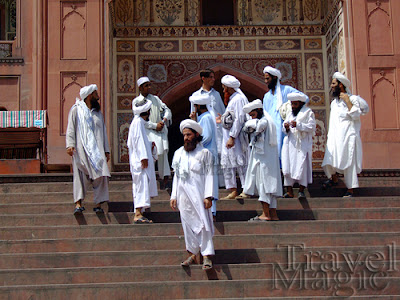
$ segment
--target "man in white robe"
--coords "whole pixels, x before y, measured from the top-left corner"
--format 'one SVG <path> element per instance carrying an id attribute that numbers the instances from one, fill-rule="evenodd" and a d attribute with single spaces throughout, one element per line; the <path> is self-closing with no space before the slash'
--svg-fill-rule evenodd
<path id="1" fill-rule="evenodd" d="M 279 110 L 282 105 L 288 101 L 287 96 L 289 93 L 296 92 L 300 92 L 291 86 L 279 84 L 282 77 L 281 72 L 277 69 L 270 66 L 266 66 L 263 71 L 265 82 L 268 86 L 269 91 L 264 95 L 263 104 L 264 109 L 271 117 L 273 119 L 276 126 L 277 137 L 278 153 L 281 158 L 281 149 L 283 141 L 284 135 L 281 129 L 283 121 L 280 115 Z M 308 96 L 306 103 L 309 101 Z"/>
<path id="2" fill-rule="evenodd" d="M 306 200 L 304 192 L 305 187 L 312 183 L 312 148 L 313 142 L 312 138 L 316 128 L 315 116 L 312 110 L 306 106 L 306 95 L 302 93 L 289 93 L 287 96 L 288 102 L 283 106 L 287 106 L 288 110 L 282 127 L 282 131 L 287 134 L 284 139 L 283 143 L 281 156 L 282 170 L 284 177 L 284 184 L 287 188 L 287 193 L 283 196 L 286 198 L 294 198 L 293 185 L 298 182 L 299 186 L 298 200 Z"/>
<path id="3" fill-rule="evenodd" d="M 258 99 L 251 102 L 243 107 L 244 112 L 249 114 L 252 119 L 246 122 L 243 129 L 245 133 L 250 134 L 250 152 L 249 163 L 246 174 L 246 179 L 244 187 L 244 193 L 251 195 L 259 195 L 259 201 L 261 201 L 263 213 L 259 216 L 250 219 L 249 222 L 270 221 L 279 220 L 276 210 L 277 206 L 277 197 L 282 196 L 282 186 L 276 135 L 276 128 L 272 118 L 265 112 L 263 112 L 263 103 Z"/>
<path id="4" fill-rule="evenodd" d="M 79 94 L 81 99 L 77 98 L 75 103 L 70 110 L 68 117 L 68 122 L 66 134 L 66 150 L 68 155 L 72 156 L 73 174 L 73 193 L 75 205 L 74 215 L 80 215 L 85 209 L 83 203 L 86 193 L 87 187 L 91 182 L 93 189 L 95 206 L 93 210 L 97 213 L 104 213 L 101 204 L 109 201 L 109 194 L 108 185 L 109 177 L 111 177 L 107 163 L 110 158 L 110 149 L 105 125 L 103 116 L 100 110 L 99 97 L 96 84 L 82 87 Z"/>
<path id="5" fill-rule="evenodd" d="M 180 130 L 184 138 L 184 145 L 175 152 L 172 164 L 174 170 L 174 174 L 170 205 L 173 210 L 179 209 L 185 239 L 186 249 L 190 256 L 180 264 L 185 267 L 190 265 L 195 262 L 196 255 L 200 252 L 203 257 L 203 269 L 208 270 L 212 268 L 212 263 L 210 256 L 215 254 L 213 242 L 212 240 L 214 233 L 212 214 L 210 209 L 212 204 L 214 182 L 213 169 L 213 154 L 202 146 L 201 141 L 202 127 L 195 121 L 188 119 L 181 122 L 180 126 Z"/>
<path id="6" fill-rule="evenodd" d="M 224 75 L 221 80 L 224 94 L 230 98 L 224 114 L 222 115 L 221 120 L 223 127 L 223 138 L 221 154 L 221 167 L 223 171 L 226 189 L 230 190 L 231 193 L 223 199 L 231 199 L 248 197 L 243 192 L 240 196 L 237 191 L 236 171 L 239 175 L 242 187 L 244 185 L 246 169 L 248 160 L 248 146 L 243 143 L 240 138 L 240 134 L 243 126 L 248 117 L 246 115 L 243 110 L 244 105 L 248 104 L 248 100 L 239 87 L 240 87 L 240 81 L 231 75 Z M 231 121 L 224 121 L 229 119 Z"/>
<path id="7" fill-rule="evenodd" d="M 190 114 L 190 118 L 195 121 L 197 121 L 202 128 L 202 145 L 212 153 L 214 161 L 214 168 L 213 172 L 214 178 L 214 190 L 213 195 L 212 206 L 211 210 L 213 215 L 214 220 L 216 220 L 216 212 L 217 210 L 216 203 L 218 199 L 219 186 L 218 181 L 218 158 L 217 135 L 217 131 L 215 123 L 215 118 L 211 114 L 208 109 L 210 106 L 211 100 L 209 94 L 199 94 L 197 95 L 193 95 L 188 99 L 194 107 L 194 111 Z"/>
<path id="8" fill-rule="evenodd" d="M 134 223 L 138 224 L 145 223 L 152 223 L 152 221 L 145 217 L 142 214 L 146 208 L 151 208 L 150 198 L 158 195 L 156 179 L 153 159 L 152 148 L 156 151 L 154 143 L 149 142 L 145 128 L 145 124 L 149 118 L 152 101 L 142 99 L 145 101 L 135 103 L 132 107 L 134 118 L 131 123 L 129 130 L 127 145 L 128 145 L 129 151 L 130 170 L 132 175 L 132 188 L 134 208 L 135 210 Z"/>
<path id="9" fill-rule="evenodd" d="M 324 159 L 322 164 L 325 174 L 329 179 L 323 184 L 323 188 L 327 188 L 338 183 L 336 173 L 344 174 L 344 181 L 348 189 L 344 197 L 353 197 L 353 189 L 359 187 L 357 175 L 362 171 L 362 145 L 360 135 L 361 122 L 359 116 L 368 111 L 368 106 L 363 98 L 357 96 L 351 95 L 349 89 L 351 83 L 343 74 L 336 72 L 333 77 L 331 84 L 331 94 L 334 98 L 331 103 L 330 120 Z"/>
<path id="10" fill-rule="evenodd" d="M 145 125 L 147 132 L 149 141 L 154 142 L 157 148 L 157 153 L 158 157 L 157 164 L 159 178 L 163 179 L 165 185 L 168 179 L 171 174 L 168 159 L 169 142 L 168 141 L 168 127 L 172 121 L 172 112 L 160 98 L 150 93 L 151 85 L 149 77 L 140 77 L 137 82 L 141 94 L 132 101 L 132 105 L 139 101 L 142 101 L 144 98 L 152 102 L 149 120 Z"/>

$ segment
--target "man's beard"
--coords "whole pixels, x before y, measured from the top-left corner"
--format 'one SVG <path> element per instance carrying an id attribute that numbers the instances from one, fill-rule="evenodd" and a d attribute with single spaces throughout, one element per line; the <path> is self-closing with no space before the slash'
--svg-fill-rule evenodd
<path id="1" fill-rule="evenodd" d="M 226 92 L 224 94 L 224 102 L 225 106 L 227 106 L 230 99 L 230 94 Z"/>
<path id="2" fill-rule="evenodd" d="M 96 110 L 94 111 L 99 111 L 100 109 L 100 105 L 98 101 L 99 99 L 92 98 L 90 102 L 91 102 L 91 105 L 92 109 Z"/>
<path id="3" fill-rule="evenodd" d="M 339 98 L 341 91 L 340 87 L 339 86 L 338 84 L 334 89 L 335 90 L 331 90 L 331 94 L 333 98 Z"/>
<path id="4" fill-rule="evenodd" d="M 303 105 L 301 106 L 300 106 L 294 110 L 292 108 L 292 112 L 294 116 L 298 116 L 297 115 L 300 111 L 302 109 Z"/>
<path id="5" fill-rule="evenodd" d="M 278 80 L 277 77 L 273 77 L 271 81 L 268 85 L 268 88 L 271 90 L 275 90 L 277 83 Z"/>
<path id="6" fill-rule="evenodd" d="M 197 146 L 197 142 L 195 138 L 194 140 L 190 141 L 184 141 L 184 147 L 185 151 L 190 152 L 194 150 L 195 150 L 196 146 Z"/>
<path id="7" fill-rule="evenodd" d="M 258 109 L 256 110 L 257 114 L 257 119 L 261 119 L 263 116 L 263 109 Z"/>

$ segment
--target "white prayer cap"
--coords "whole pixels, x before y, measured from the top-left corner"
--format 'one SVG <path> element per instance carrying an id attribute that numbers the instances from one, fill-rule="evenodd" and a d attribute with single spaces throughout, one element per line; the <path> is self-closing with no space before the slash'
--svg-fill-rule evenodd
<path id="1" fill-rule="evenodd" d="M 349 88 L 351 85 L 351 83 L 349 79 L 341 73 L 340 72 L 336 72 L 334 73 L 332 78 L 336 79 L 342 83 L 346 88 Z"/>
<path id="2" fill-rule="evenodd" d="M 140 101 L 135 102 L 137 103 L 132 103 L 132 108 L 134 115 L 139 115 L 139 117 L 141 113 L 148 111 L 151 109 L 152 102 L 146 99 L 144 99 Z"/>
<path id="3" fill-rule="evenodd" d="M 282 76 L 281 72 L 277 69 L 270 66 L 266 66 L 263 71 L 264 74 L 267 73 L 273 76 L 279 77 L 277 78 L 280 80 Z"/>
<path id="4" fill-rule="evenodd" d="M 201 94 L 197 95 L 193 95 L 189 97 L 189 101 L 194 104 L 201 105 L 209 105 L 211 102 L 210 96 L 207 94 Z"/>
<path id="5" fill-rule="evenodd" d="M 239 80 L 238 79 L 231 75 L 226 75 L 221 78 L 221 83 L 226 86 L 234 89 L 239 88 L 241 84 Z"/>
<path id="6" fill-rule="evenodd" d="M 263 108 L 263 105 L 261 100 L 260 99 L 256 99 L 249 103 L 244 106 L 243 107 L 244 112 L 248 114 L 252 111 L 256 109 Z"/>
<path id="7" fill-rule="evenodd" d="M 201 135 L 203 131 L 202 127 L 196 121 L 189 119 L 185 119 L 187 120 L 183 120 L 180 124 L 180 129 L 181 133 L 183 133 L 183 129 L 188 128 L 192 129 L 197 132 Z"/>
<path id="8" fill-rule="evenodd" d="M 91 94 L 98 89 L 96 84 L 90 84 L 92 85 L 82 87 L 80 90 L 80 97 L 83 101 L 84 100 Z"/>
<path id="9" fill-rule="evenodd" d="M 288 101 L 300 101 L 306 103 L 307 101 L 307 96 L 303 93 L 295 92 L 291 92 L 293 93 L 289 93 L 287 96 Z"/>
<path id="10" fill-rule="evenodd" d="M 147 77 L 142 77 L 138 79 L 137 82 L 138 87 L 139 87 L 143 84 L 147 82 L 150 82 L 150 79 Z"/>

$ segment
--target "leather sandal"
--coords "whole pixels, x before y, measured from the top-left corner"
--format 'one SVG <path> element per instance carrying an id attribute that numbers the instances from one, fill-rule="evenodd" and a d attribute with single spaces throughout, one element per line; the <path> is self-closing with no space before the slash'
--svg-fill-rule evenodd
<path id="1" fill-rule="evenodd" d="M 189 256 L 187 259 L 182 262 L 181 261 L 181 266 L 183 267 L 187 267 L 195 263 L 195 257 L 193 256 Z"/>
<path id="2" fill-rule="evenodd" d="M 203 264 L 202 269 L 205 270 L 209 270 L 213 268 L 213 265 L 211 259 L 207 257 L 204 257 L 203 262 Z"/>

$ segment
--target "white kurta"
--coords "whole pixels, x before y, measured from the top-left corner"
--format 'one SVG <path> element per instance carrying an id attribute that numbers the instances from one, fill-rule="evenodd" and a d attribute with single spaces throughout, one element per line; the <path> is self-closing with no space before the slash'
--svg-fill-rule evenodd
<path id="1" fill-rule="evenodd" d="M 170 175 L 170 167 L 168 161 L 168 152 L 169 148 L 168 135 L 168 130 L 167 126 L 171 125 L 172 119 L 172 113 L 165 103 L 163 103 L 161 99 L 155 95 L 149 94 L 144 98 L 151 101 L 152 103 L 149 120 L 145 125 L 146 130 L 149 141 L 155 143 L 157 148 L 158 160 L 157 164 L 160 178 Z M 157 124 L 164 118 L 168 119 L 165 125 L 161 131 L 156 131 Z M 141 101 L 144 97 L 140 95 L 133 100 L 132 105 L 134 105 L 137 101 Z"/>
<path id="2" fill-rule="evenodd" d="M 282 126 L 282 131 L 288 135 L 284 137 L 281 156 L 282 168 L 282 172 L 285 177 L 285 185 L 292 186 L 293 182 L 297 182 L 304 186 L 306 186 L 312 182 L 312 148 L 313 142 L 312 138 L 316 128 L 315 116 L 312 110 L 306 106 L 303 106 L 299 113 L 295 117 L 290 110 Z M 296 128 L 290 127 L 289 132 L 286 132 L 285 123 L 289 123 L 296 120 Z"/>
<path id="3" fill-rule="evenodd" d="M 248 100 L 239 93 L 236 92 L 230 96 L 230 100 L 226 109 L 226 111 L 233 111 L 235 116 L 233 124 L 230 130 L 223 128 L 223 136 L 221 156 L 221 168 L 223 169 L 226 187 L 227 189 L 236 187 L 236 175 L 234 170 L 237 169 L 241 178 L 242 186 L 244 182 L 244 177 L 248 160 L 248 156 L 247 145 L 242 145 L 239 136 L 247 117 L 243 110 L 244 105 L 248 104 Z M 229 149 L 225 146 L 230 137 L 235 138 L 235 145 Z"/>
<path id="4" fill-rule="evenodd" d="M 210 151 L 206 149 L 199 143 L 194 151 L 186 152 L 183 147 L 179 148 L 174 155 L 172 166 L 175 172 L 173 180 L 171 199 L 176 199 L 185 236 L 186 249 L 195 255 L 200 251 L 203 256 L 214 254 L 214 249 L 212 241 L 214 230 L 211 209 L 205 209 L 204 204 L 204 199 L 213 196 L 213 183 L 214 179 L 213 172 L 213 157 Z"/>
<path id="5" fill-rule="evenodd" d="M 222 115 L 225 111 L 225 106 L 219 92 L 218 92 L 213 88 L 210 89 L 210 91 L 206 91 L 201 87 L 200 89 L 193 93 L 193 95 L 201 95 L 205 94 L 209 95 L 210 99 L 210 105 L 208 105 L 208 110 L 213 117 L 213 119 L 217 129 L 216 134 L 218 151 L 219 155 L 221 153 L 222 145 L 222 131 L 223 129 L 221 124 L 217 124 L 216 122 L 216 118 L 218 114 Z M 195 111 L 194 110 L 194 106 L 191 102 L 191 112 Z"/>
<path id="6" fill-rule="evenodd" d="M 104 202 L 109 200 L 108 187 L 108 179 L 103 177 L 111 177 L 105 155 L 106 152 L 110 153 L 110 149 L 105 125 L 103 116 L 100 111 L 91 110 L 91 115 L 93 119 L 93 123 L 94 135 L 103 161 L 101 168 L 98 172 L 93 168 L 85 151 L 79 131 L 78 121 L 77 106 L 73 104 L 68 116 L 68 122 L 66 134 L 66 148 L 73 147 L 76 149 L 72 158 L 73 172 L 73 178 L 74 202 L 85 199 L 86 189 L 89 180 L 93 180 L 93 186 L 95 190 L 94 201 L 97 203 Z M 96 194 L 96 190 L 101 191 Z"/>
<path id="7" fill-rule="evenodd" d="M 146 121 L 138 115 L 136 115 L 130 125 L 127 144 L 128 144 L 129 152 L 130 169 L 132 176 L 132 187 L 134 208 L 142 208 L 143 212 L 145 208 L 150 208 L 150 198 L 158 195 L 154 164 L 151 147 L 152 143 L 148 140 L 145 128 Z M 148 159 L 148 167 L 142 170 L 141 160 Z"/>
<path id="8" fill-rule="evenodd" d="M 276 142 L 275 124 L 271 118 L 265 116 L 257 121 L 256 131 L 250 134 L 250 152 L 249 163 L 246 174 L 244 189 L 244 193 L 251 195 L 259 195 L 259 201 L 265 202 L 270 204 L 270 208 L 276 208 L 276 197 L 282 196 L 282 186 L 278 150 Z M 248 123 L 242 128 L 246 132 L 252 131 L 246 126 Z"/>
<path id="9" fill-rule="evenodd" d="M 331 106 L 329 128 L 324 158 L 322 166 L 328 178 L 331 178 L 332 174 L 336 172 L 344 174 L 347 188 L 357 188 L 358 186 L 357 174 L 361 172 L 362 168 L 362 145 L 360 135 L 361 124 L 360 119 L 361 111 L 357 99 L 354 95 L 349 98 L 353 105 L 350 111 L 345 102 L 340 99 L 335 99 L 331 102 Z M 350 172 L 352 178 L 346 178 Z"/>

